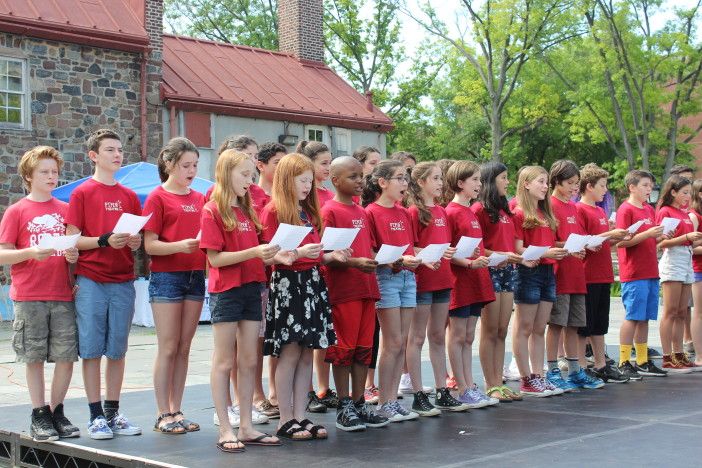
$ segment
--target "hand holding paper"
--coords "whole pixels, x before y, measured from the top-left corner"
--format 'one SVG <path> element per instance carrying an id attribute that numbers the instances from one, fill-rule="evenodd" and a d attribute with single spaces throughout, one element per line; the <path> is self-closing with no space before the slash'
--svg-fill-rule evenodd
<path id="1" fill-rule="evenodd" d="M 532 245 L 527 247 L 521 255 L 524 261 L 534 261 L 538 260 L 548 251 L 549 247 L 547 246 L 536 246 Z"/>
<path id="2" fill-rule="evenodd" d="M 584 235 L 580 235 L 575 233 L 570 234 L 565 243 L 563 248 L 565 248 L 570 253 L 575 253 L 583 251 L 586 245 L 588 240 L 588 236 Z"/>
<path id="3" fill-rule="evenodd" d="M 454 254 L 454 258 L 461 259 L 473 257 L 476 249 L 479 245 L 482 239 L 481 238 L 477 238 L 462 236 L 458 243 L 456 245 L 456 253 Z"/>
<path id="4" fill-rule="evenodd" d="M 588 238 L 586 246 L 588 249 L 592 249 L 597 248 L 597 247 L 602 245 L 602 244 L 606 239 L 607 238 L 600 236 L 596 235 L 592 235 L 588 237 Z"/>
<path id="5" fill-rule="evenodd" d="M 423 262 L 421 263 L 430 264 L 435 263 L 440 261 L 446 249 L 450 246 L 449 242 L 444 244 L 430 244 L 423 248 L 415 257 L 419 259 Z"/>
<path id="6" fill-rule="evenodd" d="M 663 226 L 663 235 L 667 235 L 671 233 L 676 229 L 680 222 L 680 219 L 670 217 L 666 217 L 661 221 L 660 225 Z"/>
<path id="7" fill-rule="evenodd" d="M 402 246 L 395 246 L 386 244 L 382 244 L 380 248 L 376 255 L 375 259 L 379 265 L 391 264 L 395 262 L 402 257 L 403 254 L 409 246 L 409 244 Z"/>
<path id="8" fill-rule="evenodd" d="M 324 251 L 344 250 L 350 248 L 357 235 L 361 228 L 345 228 L 325 227 L 321 241 Z"/>
<path id="9" fill-rule="evenodd" d="M 76 246 L 77 241 L 81 234 L 79 232 L 78 234 L 65 236 L 61 236 L 43 235 L 39 240 L 38 246 L 42 249 L 53 249 L 57 251 L 64 251 L 71 248 Z"/>
<path id="10" fill-rule="evenodd" d="M 312 229 L 312 227 L 306 226 L 293 225 L 281 223 L 269 244 L 279 246 L 282 251 L 292 251 L 299 247 L 302 241 Z"/>
<path id="11" fill-rule="evenodd" d="M 645 220 L 640 220 L 629 226 L 628 230 L 631 235 L 636 234 L 640 227 L 643 225 L 644 221 Z"/>
<path id="12" fill-rule="evenodd" d="M 488 263 L 488 267 L 495 267 L 500 264 L 508 260 L 508 256 L 506 255 L 493 252 L 488 258 L 489 262 Z"/>
<path id="13" fill-rule="evenodd" d="M 148 221 L 152 214 L 145 216 L 140 216 L 129 213 L 123 213 L 116 224 L 112 231 L 117 234 L 121 234 L 125 233 L 133 236 L 138 234 Z"/>

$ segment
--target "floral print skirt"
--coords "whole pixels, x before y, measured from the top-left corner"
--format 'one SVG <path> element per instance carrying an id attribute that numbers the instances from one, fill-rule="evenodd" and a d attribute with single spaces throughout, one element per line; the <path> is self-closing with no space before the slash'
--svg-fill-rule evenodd
<path id="1" fill-rule="evenodd" d="M 294 343 L 309 348 L 324 349 L 336 343 L 336 337 L 333 327 L 327 288 L 319 269 L 315 267 L 309 270 L 297 271 L 281 269 L 275 270 L 271 276 L 269 298 L 266 311 L 266 323 L 263 355 L 279 356 L 283 345 Z"/>

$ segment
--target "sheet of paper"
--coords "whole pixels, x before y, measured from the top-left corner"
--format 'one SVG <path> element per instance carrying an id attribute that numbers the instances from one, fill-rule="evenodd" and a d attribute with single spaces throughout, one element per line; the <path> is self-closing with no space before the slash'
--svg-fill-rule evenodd
<path id="1" fill-rule="evenodd" d="M 676 229 L 680 222 L 680 219 L 668 217 L 665 217 L 661 222 L 661 226 L 663 226 L 663 233 L 664 235 L 668 234 L 672 232 Z"/>
<path id="2" fill-rule="evenodd" d="M 572 253 L 581 252 L 585 247 L 588 241 L 589 236 L 571 233 L 564 244 L 564 248 L 569 251 L 568 252 Z"/>
<path id="3" fill-rule="evenodd" d="M 375 259 L 379 265 L 391 264 L 398 260 L 409 246 L 409 244 L 402 246 L 395 246 L 386 244 L 382 244 L 380 248 L 376 255 Z"/>
<path id="4" fill-rule="evenodd" d="M 631 234 L 636 234 L 639 228 L 643 225 L 644 221 L 645 220 L 640 220 L 638 221 L 627 228 L 628 232 Z"/>
<path id="5" fill-rule="evenodd" d="M 302 241 L 313 228 L 310 226 L 303 226 L 281 223 L 273 237 L 269 243 L 271 245 L 278 245 L 282 251 L 291 251 L 299 247 Z"/>
<path id="6" fill-rule="evenodd" d="M 616 222 L 616 211 L 613 211 L 610 216 L 609 219 L 609 221 L 614 222 L 612 223 Z"/>
<path id="7" fill-rule="evenodd" d="M 58 251 L 63 251 L 76 246 L 77 241 L 81 234 L 79 232 L 78 234 L 65 236 L 61 236 L 43 235 L 40 239 L 38 244 L 39 248 L 44 249 L 54 249 Z"/>
<path id="8" fill-rule="evenodd" d="M 430 244 L 423 248 L 415 257 L 421 259 L 423 263 L 428 264 L 435 263 L 441 260 L 442 257 L 447 248 L 450 246 L 450 243 L 446 243 L 442 244 Z"/>
<path id="9" fill-rule="evenodd" d="M 532 245 L 527 247 L 525 251 L 521 254 L 522 258 L 526 261 L 532 261 L 540 259 L 548 250 L 550 248 L 547 246 L 538 246 Z"/>
<path id="10" fill-rule="evenodd" d="M 496 253 L 494 252 L 488 257 L 489 261 L 488 266 L 490 267 L 494 267 L 502 263 L 508 259 L 507 255 Z"/>
<path id="11" fill-rule="evenodd" d="M 197 240 L 201 240 L 202 232 L 203 231 L 199 230 L 195 238 Z"/>
<path id="12" fill-rule="evenodd" d="M 345 228 L 325 227 L 321 241 L 324 251 L 342 250 L 350 248 L 357 235 L 361 228 Z"/>
<path id="13" fill-rule="evenodd" d="M 478 246 L 482 239 L 481 238 L 477 238 L 462 236 L 458 243 L 456 245 L 456 252 L 453 257 L 459 259 L 469 258 L 474 256 L 475 250 Z"/>
<path id="14" fill-rule="evenodd" d="M 116 224 L 112 231 L 115 233 L 126 233 L 132 235 L 138 234 L 148 221 L 152 214 L 145 216 L 140 216 L 129 213 L 123 213 Z"/>
<path id="15" fill-rule="evenodd" d="M 604 237 L 595 235 L 590 235 L 588 239 L 586 246 L 588 248 L 595 248 L 601 245 L 606 240 L 608 240 Z"/>

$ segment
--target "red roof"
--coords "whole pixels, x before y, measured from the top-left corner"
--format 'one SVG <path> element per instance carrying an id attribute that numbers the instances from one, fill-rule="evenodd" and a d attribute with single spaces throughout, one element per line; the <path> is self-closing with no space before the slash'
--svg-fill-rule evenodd
<path id="1" fill-rule="evenodd" d="M 138 17 L 128 0 L 0 0 L 0 31 L 9 32 L 28 36 L 89 45 L 120 50 L 135 51 L 143 50 L 149 43 L 149 37 L 143 25 L 143 18 Z"/>
<path id="2" fill-rule="evenodd" d="M 369 107 L 367 99 L 324 64 L 297 59 L 291 55 L 273 51 L 178 36 L 163 35 L 163 75 L 162 92 L 164 98 L 179 108 L 205 111 L 224 114 L 275 120 L 283 120 L 387 132 L 393 128 L 392 120 L 374 106 Z"/>

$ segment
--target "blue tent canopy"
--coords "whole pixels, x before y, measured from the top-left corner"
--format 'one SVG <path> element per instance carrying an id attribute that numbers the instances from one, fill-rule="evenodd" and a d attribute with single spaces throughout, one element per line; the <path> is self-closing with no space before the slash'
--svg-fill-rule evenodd
<path id="1" fill-rule="evenodd" d="M 119 169 L 115 176 L 116 180 L 121 184 L 135 191 L 143 207 L 148 194 L 161 184 L 156 165 L 144 162 L 140 162 L 125 166 Z M 71 194 L 74 189 L 90 178 L 86 177 L 54 189 L 52 193 L 55 197 L 63 201 L 68 202 Z M 191 188 L 201 193 L 205 194 L 214 183 L 202 178 L 196 177 L 191 184 Z"/>

